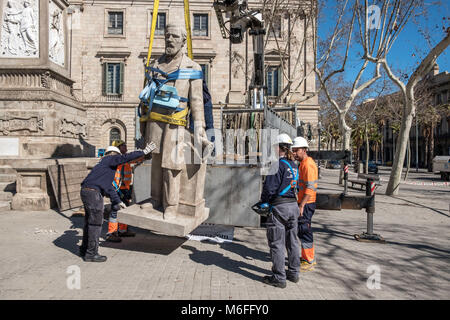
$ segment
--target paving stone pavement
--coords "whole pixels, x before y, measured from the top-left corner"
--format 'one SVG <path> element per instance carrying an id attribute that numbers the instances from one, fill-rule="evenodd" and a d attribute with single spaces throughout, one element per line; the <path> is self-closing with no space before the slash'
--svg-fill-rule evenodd
<path id="1" fill-rule="evenodd" d="M 270 274 L 271 263 L 264 228 L 235 228 L 234 242 L 222 244 L 192 241 L 182 238 L 169 237 L 138 228 L 136 238 L 126 238 L 120 244 L 101 242 L 100 253 L 109 257 L 106 263 L 85 263 L 77 256 L 78 246 L 81 242 L 83 217 L 72 217 L 70 212 L 59 213 L 55 211 L 31 212 L 7 211 L 0 212 L 0 249 L 2 253 L 0 268 L 0 299 L 200 299 L 247 299 L 251 300 L 274 299 L 450 299 L 450 254 L 449 217 L 450 187 L 402 185 L 399 197 L 388 197 L 383 194 L 385 184 L 377 190 L 374 230 L 386 239 L 386 244 L 356 242 L 353 236 L 366 230 L 366 215 L 364 211 L 317 211 L 313 220 L 317 265 L 314 271 L 302 273 L 297 284 L 289 282 L 285 289 L 271 287 L 261 282 L 262 276 Z M 338 170 L 322 170 L 323 177 L 319 185 L 322 192 L 340 192 L 343 188 L 336 185 Z M 378 269 L 380 277 L 380 288 L 368 289 L 368 285 Z M 73 283 L 74 269 L 80 271 L 80 289 L 68 289 Z M 361 194 L 363 192 L 349 189 L 351 194 Z M 423 173 L 416 179 L 429 179 Z"/>

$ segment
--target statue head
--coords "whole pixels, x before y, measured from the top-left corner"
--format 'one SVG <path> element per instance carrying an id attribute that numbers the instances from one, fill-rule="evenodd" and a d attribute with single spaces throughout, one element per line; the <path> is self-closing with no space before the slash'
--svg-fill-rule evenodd
<path id="1" fill-rule="evenodd" d="M 30 2 L 28 1 L 24 1 L 24 3 L 23 4 L 25 8 L 29 6 L 30 4 Z"/>
<path id="2" fill-rule="evenodd" d="M 185 45 L 187 36 L 184 28 L 178 25 L 172 24 L 167 24 L 165 31 L 165 54 L 168 56 L 174 56 L 180 52 Z"/>

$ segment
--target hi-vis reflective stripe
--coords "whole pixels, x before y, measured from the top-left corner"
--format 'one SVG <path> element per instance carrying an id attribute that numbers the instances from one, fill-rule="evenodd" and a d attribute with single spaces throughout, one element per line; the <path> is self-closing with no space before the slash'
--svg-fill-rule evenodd
<path id="1" fill-rule="evenodd" d="M 315 184 L 318 183 L 318 180 L 308 181 L 299 180 L 299 184 L 301 184 L 305 185 L 305 188 L 312 189 L 313 191 L 317 191 L 317 187 L 315 187 Z M 303 190 L 303 186 L 300 186 L 300 190 Z"/>

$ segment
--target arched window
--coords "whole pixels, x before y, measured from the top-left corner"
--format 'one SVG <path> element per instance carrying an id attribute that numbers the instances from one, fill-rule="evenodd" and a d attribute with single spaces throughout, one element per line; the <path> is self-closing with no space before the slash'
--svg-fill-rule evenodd
<path id="1" fill-rule="evenodd" d="M 117 128 L 113 128 L 110 130 L 109 141 L 109 145 L 112 145 L 112 143 L 114 140 L 118 140 L 121 139 L 121 133 L 119 129 Z"/>

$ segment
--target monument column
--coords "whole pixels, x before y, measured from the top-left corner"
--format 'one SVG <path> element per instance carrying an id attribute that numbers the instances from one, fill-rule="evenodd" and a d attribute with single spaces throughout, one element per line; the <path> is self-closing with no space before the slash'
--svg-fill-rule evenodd
<path id="1" fill-rule="evenodd" d="M 84 140 L 87 136 L 86 127 L 87 119 L 86 110 L 73 95 L 73 82 L 70 78 L 70 52 L 67 23 L 67 12 L 68 2 L 64 0 L 6 0 L 1 3 L 0 12 L 0 144 L 8 147 L 0 149 L 0 160 L 9 161 L 14 168 L 14 159 L 33 159 L 75 157 L 93 155 L 93 148 Z M 31 188 L 17 188 L 23 190 L 37 190 L 33 193 L 42 193 L 42 197 L 48 197 L 42 188 L 40 182 L 35 186 L 27 186 Z M 26 202 L 27 195 L 18 191 L 15 197 L 21 197 L 21 203 Z M 37 201 L 45 207 L 49 206 L 47 201 Z M 35 195 L 32 203 L 36 203 Z M 16 204 L 16 208 L 20 208 L 20 204 Z M 19 174 L 21 168 L 16 168 Z"/>

